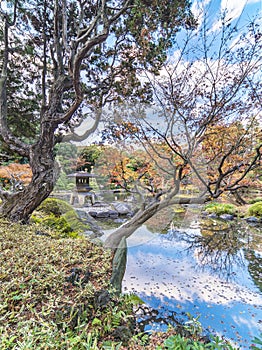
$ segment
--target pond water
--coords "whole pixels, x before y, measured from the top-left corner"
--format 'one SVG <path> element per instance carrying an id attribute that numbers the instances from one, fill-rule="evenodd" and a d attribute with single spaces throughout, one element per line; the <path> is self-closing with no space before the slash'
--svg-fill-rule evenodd
<path id="1" fill-rule="evenodd" d="M 261 227 L 253 227 L 243 222 L 224 222 L 219 220 L 201 219 L 198 212 L 185 215 L 180 213 L 162 232 L 151 232 L 156 230 L 154 225 L 143 226 L 128 239 L 128 258 L 125 276 L 123 282 L 123 292 L 135 292 L 149 307 L 155 309 L 154 316 L 146 321 L 145 330 L 166 330 L 168 323 L 175 324 L 174 319 L 187 320 L 187 311 L 194 317 L 198 317 L 205 331 L 223 336 L 242 349 L 248 349 L 254 336 L 258 336 L 262 331 L 262 236 Z"/>

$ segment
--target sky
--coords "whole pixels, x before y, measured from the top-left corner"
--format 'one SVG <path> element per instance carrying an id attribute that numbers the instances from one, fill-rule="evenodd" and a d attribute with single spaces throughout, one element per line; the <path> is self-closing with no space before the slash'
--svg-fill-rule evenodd
<path id="1" fill-rule="evenodd" d="M 243 21 L 244 21 L 252 17 L 257 14 L 262 13 L 262 0 L 201 0 L 194 0 L 192 6 L 192 10 L 195 15 L 198 15 L 198 9 L 204 6 L 209 9 L 210 14 L 213 19 L 221 12 L 225 10 L 228 12 L 228 18 L 231 18 L 231 21 L 238 20 L 242 13 Z M 214 21 L 214 28 L 216 25 L 216 21 Z"/>

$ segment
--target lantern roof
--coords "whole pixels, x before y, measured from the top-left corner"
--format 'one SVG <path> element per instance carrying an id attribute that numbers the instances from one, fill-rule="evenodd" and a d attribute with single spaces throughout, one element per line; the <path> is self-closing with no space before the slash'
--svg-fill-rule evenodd
<path id="1" fill-rule="evenodd" d="M 67 177 L 83 178 L 97 177 L 97 175 L 95 174 L 90 173 L 82 171 L 81 171 L 79 172 L 72 173 L 67 175 Z"/>

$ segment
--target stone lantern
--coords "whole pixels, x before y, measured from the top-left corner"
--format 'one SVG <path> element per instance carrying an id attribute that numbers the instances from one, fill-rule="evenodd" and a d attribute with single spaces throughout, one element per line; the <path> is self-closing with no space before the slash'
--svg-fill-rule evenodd
<path id="1" fill-rule="evenodd" d="M 86 197 L 90 199 L 92 204 L 94 203 L 95 194 L 90 190 L 94 189 L 90 186 L 90 178 L 94 178 L 97 175 L 93 174 L 87 172 L 82 171 L 71 174 L 68 175 L 69 178 L 75 178 L 75 181 L 76 187 L 74 191 L 71 196 L 70 201 L 71 204 L 74 204 L 76 198 L 78 200 L 79 204 L 85 205 L 86 201 Z"/>

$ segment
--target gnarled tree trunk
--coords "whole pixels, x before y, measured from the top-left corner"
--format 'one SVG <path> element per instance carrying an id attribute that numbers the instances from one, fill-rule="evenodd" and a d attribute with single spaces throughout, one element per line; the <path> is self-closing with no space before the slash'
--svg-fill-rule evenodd
<path id="1" fill-rule="evenodd" d="M 49 196 L 53 189 L 59 174 L 59 169 L 54 159 L 53 151 L 54 139 L 53 133 L 45 133 L 41 139 L 41 141 L 30 147 L 30 156 L 29 160 L 32 171 L 32 179 L 29 185 L 25 187 L 20 191 L 12 193 L 10 192 L 2 193 L 2 197 L 3 201 L 0 207 L 0 217 L 4 217 L 13 221 L 18 221 L 24 223 L 28 222 L 31 214 L 40 203 Z"/>

